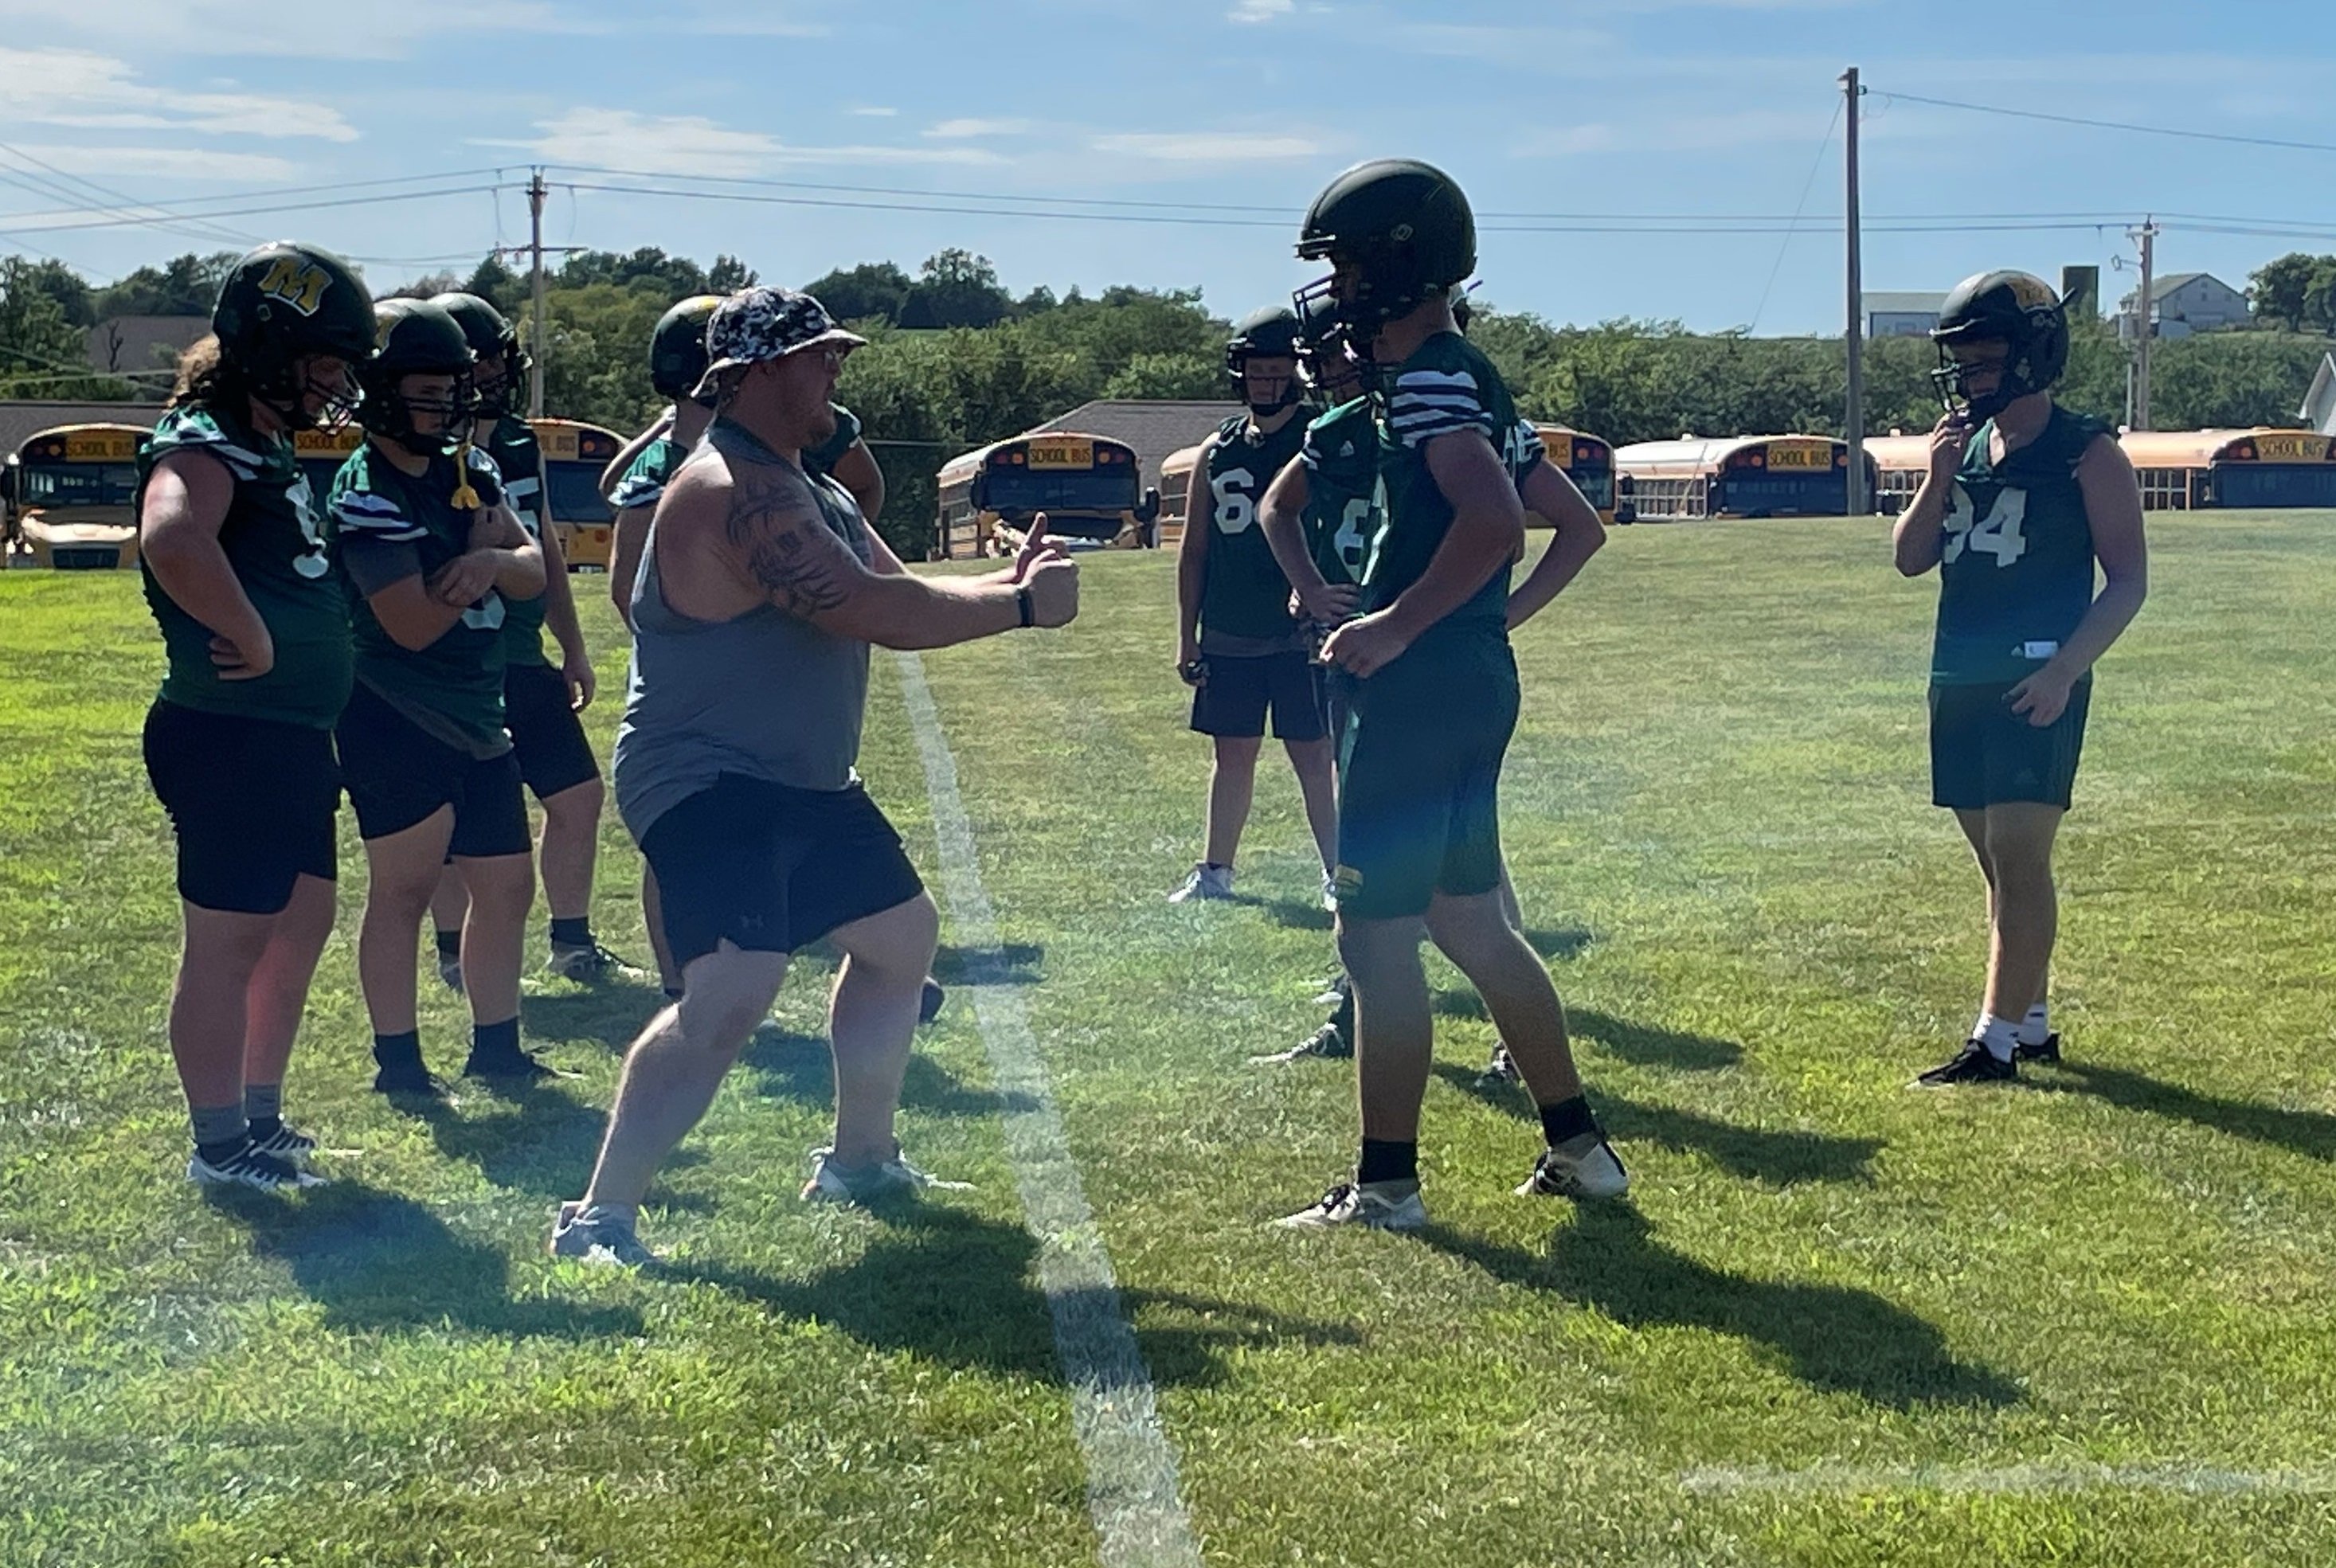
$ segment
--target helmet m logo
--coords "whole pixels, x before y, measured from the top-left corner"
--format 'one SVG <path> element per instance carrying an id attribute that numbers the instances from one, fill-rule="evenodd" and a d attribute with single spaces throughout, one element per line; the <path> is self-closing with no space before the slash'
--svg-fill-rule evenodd
<path id="1" fill-rule="evenodd" d="M 258 287 L 261 296 L 281 300 L 303 317 L 314 317 L 331 282 L 330 274 L 309 258 L 297 254 L 277 257 Z"/>
<path id="2" fill-rule="evenodd" d="M 2014 297 L 2022 309 L 2031 309 L 2040 307 L 2048 308 L 2059 303 L 2050 287 L 2040 279 L 2023 274 L 2011 274 L 2006 281 Z"/>

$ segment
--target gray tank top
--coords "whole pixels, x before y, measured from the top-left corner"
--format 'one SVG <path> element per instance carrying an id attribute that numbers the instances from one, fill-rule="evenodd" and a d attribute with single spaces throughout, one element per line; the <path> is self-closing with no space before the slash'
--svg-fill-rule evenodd
<path id="1" fill-rule="evenodd" d="M 626 709 L 614 752 L 613 774 L 619 813 L 638 841 L 666 811 L 730 773 L 806 790 L 835 791 L 853 784 L 867 691 L 870 645 L 832 636 L 772 604 L 764 604 L 725 621 L 704 621 L 677 613 L 664 599 L 657 568 L 658 537 L 652 521 L 633 599 L 635 632 Z M 865 565 L 872 558 L 864 521 L 852 495 L 831 479 L 805 476 L 825 522 Z M 784 462 L 744 428 L 724 419 L 712 427 L 706 443 L 735 464 Z"/>

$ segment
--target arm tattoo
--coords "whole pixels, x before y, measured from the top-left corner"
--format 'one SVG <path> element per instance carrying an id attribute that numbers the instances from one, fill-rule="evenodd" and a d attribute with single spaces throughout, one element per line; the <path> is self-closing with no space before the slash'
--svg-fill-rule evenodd
<path id="1" fill-rule="evenodd" d="M 756 583 L 778 604 L 803 619 L 840 608 L 847 599 L 858 564 L 824 522 L 801 481 L 791 474 L 764 474 L 734 460 L 732 498 L 724 529 Z"/>

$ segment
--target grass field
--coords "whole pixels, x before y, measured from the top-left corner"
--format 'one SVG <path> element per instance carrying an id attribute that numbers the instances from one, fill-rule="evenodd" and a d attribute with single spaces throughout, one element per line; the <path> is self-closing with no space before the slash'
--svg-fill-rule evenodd
<path id="1" fill-rule="evenodd" d="M 1150 1377 L 1204 1560 L 1218 1564 L 2303 1563 L 2336 1560 L 2336 527 L 2309 513 L 2159 518 L 2152 603 L 2102 672 L 2078 805 L 2063 841 L 2064 937 L 2054 998 L 2072 1060 L 2006 1091 L 1908 1092 L 1970 1022 L 1982 959 L 1977 880 L 1951 822 L 1927 805 L 1920 686 L 1933 586 L 1899 580 L 1874 525 L 1796 521 L 1621 531 L 1581 585 L 1520 639 L 1527 712 L 1506 780 L 1506 833 L 1529 920 L 1571 1006 L 1593 1094 L 1638 1183 L 1630 1205 L 1582 1210 L 1511 1198 L 1538 1144 L 1524 1100 L 1472 1087 L 1491 1031 L 1445 969 L 1423 1156 L 1434 1228 L 1422 1237 L 1289 1235 L 1262 1222 L 1316 1196 L 1352 1157 L 1346 1070 L 1243 1065 L 1307 1031 L 1329 944 L 1288 772 L 1268 767 L 1234 907 L 1162 902 L 1194 854 L 1204 763 L 1173 676 L 1169 560 L 1093 557 L 1077 627 L 926 657 L 1004 945 Z M 345 848 L 345 905 L 290 1086 L 335 1185 L 297 1200 L 208 1203 L 181 1182 L 183 1116 L 160 1032 L 176 937 L 168 835 L 136 755 L 158 651 L 130 579 L 0 576 L 0 1564 L 1077 1564 L 1096 1559 L 1083 1466 L 981 1039 L 962 986 L 910 1074 L 903 1136 L 920 1164 L 977 1184 L 898 1213 L 804 1210 L 793 1196 L 828 1105 L 818 965 L 806 962 L 644 1220 L 672 1267 L 651 1278 L 554 1264 L 541 1251 L 550 1207 L 584 1177 L 623 1045 L 656 993 L 530 982 L 526 1033 L 583 1079 L 516 1104 L 480 1095 L 423 1120 L 370 1096 L 352 950 L 363 862 Z M 863 770 L 930 869 L 934 820 L 892 663 L 879 657 Z M 597 918 L 613 946 L 641 955 L 635 857 L 611 821 Z M 443 1070 L 460 1063 L 457 1008 L 426 997 L 423 1048 Z M 619 684 L 613 618 L 589 590 L 608 692 Z"/>

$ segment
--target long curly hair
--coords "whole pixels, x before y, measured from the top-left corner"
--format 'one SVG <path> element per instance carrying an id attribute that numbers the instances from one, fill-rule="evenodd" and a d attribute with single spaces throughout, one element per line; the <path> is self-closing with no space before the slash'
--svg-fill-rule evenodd
<path id="1" fill-rule="evenodd" d="M 225 359 L 218 336 L 208 333 L 185 350 L 179 360 L 176 381 L 167 406 L 173 409 L 198 406 L 238 416 L 247 412 L 249 390 L 247 379 Z"/>

